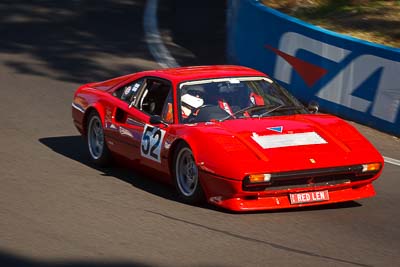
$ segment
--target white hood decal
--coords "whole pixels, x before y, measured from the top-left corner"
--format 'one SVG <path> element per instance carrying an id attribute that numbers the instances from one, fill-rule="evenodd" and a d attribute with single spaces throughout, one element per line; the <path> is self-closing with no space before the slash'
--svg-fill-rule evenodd
<path id="1" fill-rule="evenodd" d="M 277 148 L 281 147 L 302 146 L 306 145 L 325 144 L 328 142 L 315 132 L 306 132 L 304 133 L 283 134 L 279 134 L 260 136 L 254 133 L 251 137 L 254 141 L 264 149 Z"/>

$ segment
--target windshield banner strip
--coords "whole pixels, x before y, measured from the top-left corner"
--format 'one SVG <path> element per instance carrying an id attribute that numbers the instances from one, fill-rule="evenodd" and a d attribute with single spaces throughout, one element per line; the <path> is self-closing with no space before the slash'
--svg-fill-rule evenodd
<path id="1" fill-rule="evenodd" d="M 200 80 L 185 82 L 181 84 L 180 83 L 180 88 L 187 85 L 197 85 L 210 83 L 217 82 L 224 82 L 237 83 L 237 81 L 255 81 L 264 80 L 270 83 L 272 83 L 274 82 L 270 79 L 266 77 L 229 77 L 231 78 L 226 78 L 210 79 Z"/>

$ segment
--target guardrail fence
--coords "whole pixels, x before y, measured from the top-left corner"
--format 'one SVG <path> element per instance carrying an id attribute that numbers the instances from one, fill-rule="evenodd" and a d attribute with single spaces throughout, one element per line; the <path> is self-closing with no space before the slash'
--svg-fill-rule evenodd
<path id="1" fill-rule="evenodd" d="M 321 109 L 348 119 L 400 136 L 400 49 L 392 48 L 364 41 L 330 31 L 314 26 L 265 6 L 257 1 L 253 0 L 229 0 L 228 5 L 227 27 L 228 37 L 227 51 L 228 60 L 232 63 L 251 67 L 264 72 L 276 79 L 302 101 L 306 103 L 315 99 L 320 105 Z"/>

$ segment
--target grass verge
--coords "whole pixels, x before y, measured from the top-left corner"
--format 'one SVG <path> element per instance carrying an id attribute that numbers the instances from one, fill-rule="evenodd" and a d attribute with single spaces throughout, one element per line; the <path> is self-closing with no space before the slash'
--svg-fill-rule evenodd
<path id="1" fill-rule="evenodd" d="M 372 42 L 398 48 L 400 47 L 400 0 L 306 0 L 263 0 L 262 2 L 266 5 L 289 15 L 318 26 L 337 32 Z"/>

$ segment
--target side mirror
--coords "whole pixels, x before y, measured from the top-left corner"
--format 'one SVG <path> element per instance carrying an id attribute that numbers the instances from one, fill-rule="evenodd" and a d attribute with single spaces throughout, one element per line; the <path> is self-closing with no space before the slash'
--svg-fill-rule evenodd
<path id="1" fill-rule="evenodd" d="M 152 115 L 150 118 L 150 124 L 162 124 L 168 127 L 168 124 L 164 122 L 160 116 L 158 115 Z"/>
<path id="2" fill-rule="evenodd" d="M 312 113 L 314 113 L 312 114 L 318 113 L 319 108 L 319 104 L 315 101 L 310 101 L 308 105 L 308 110 Z"/>

